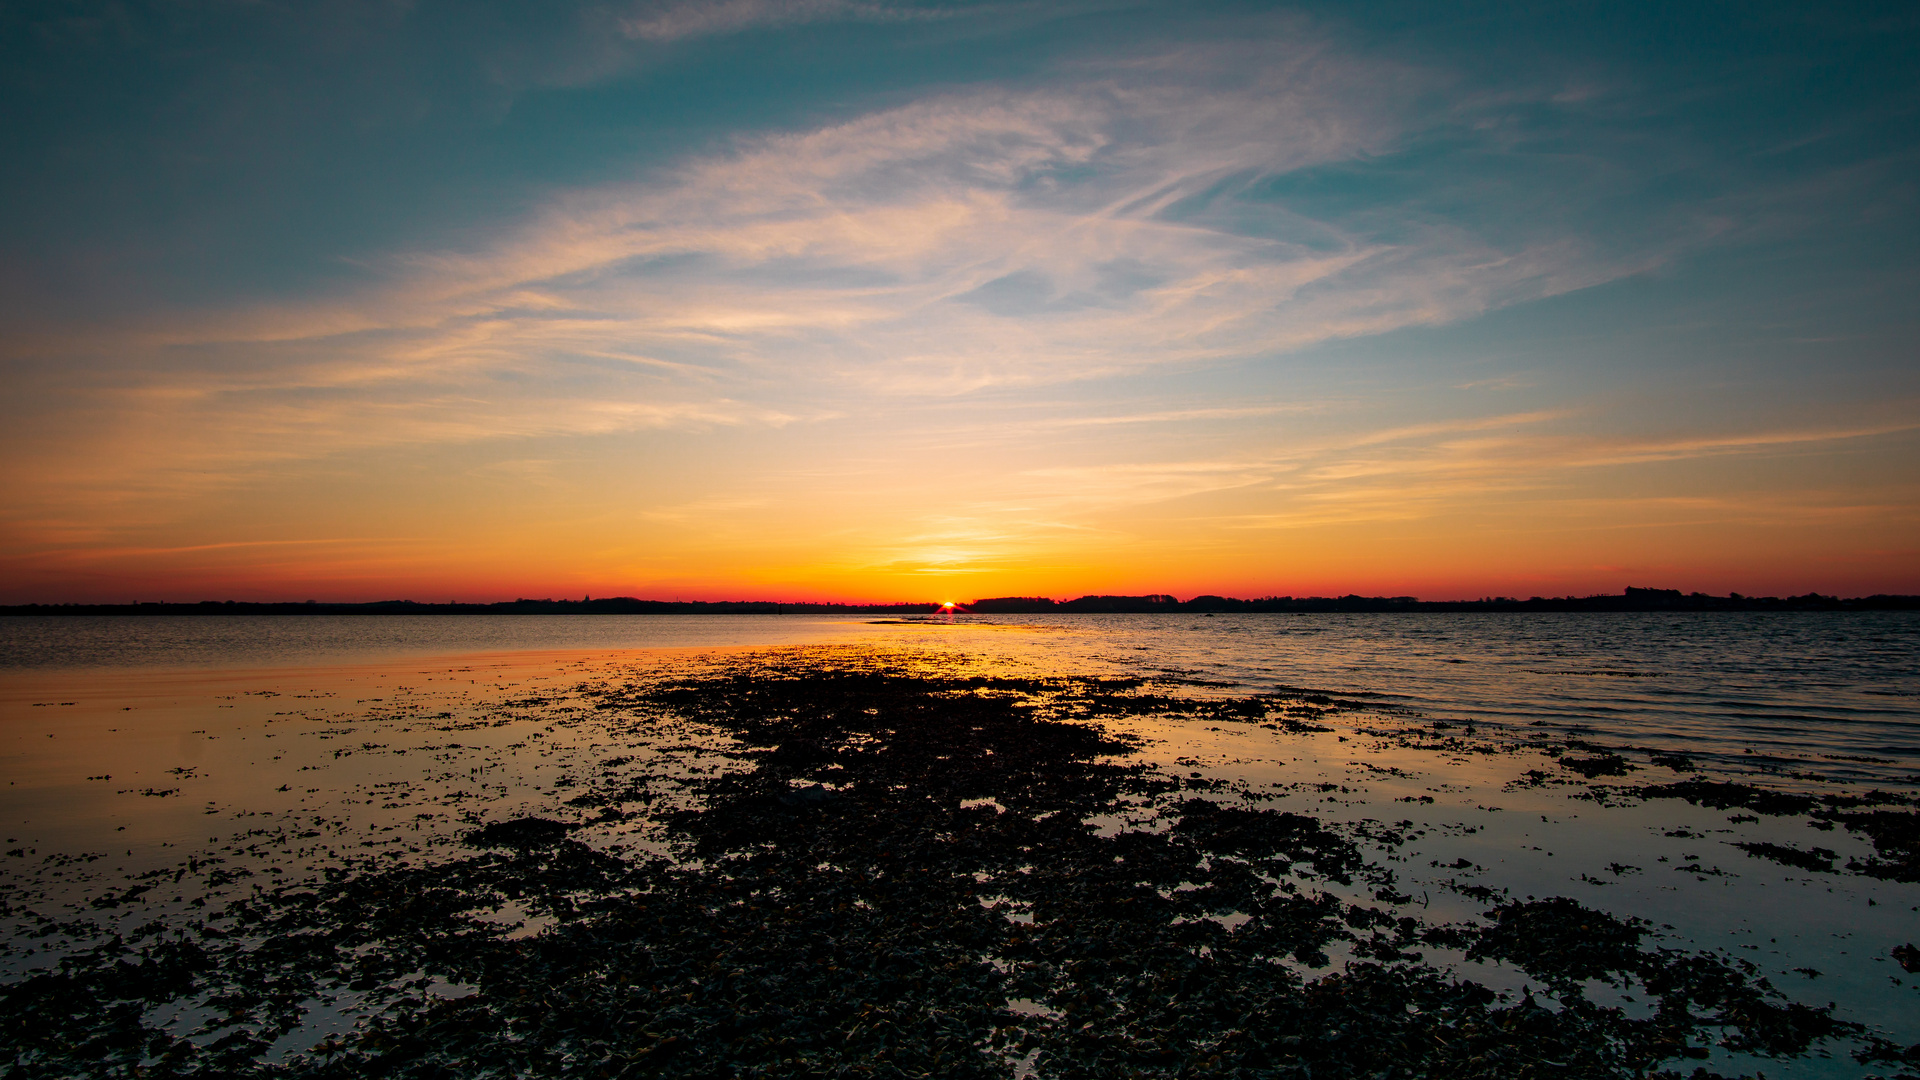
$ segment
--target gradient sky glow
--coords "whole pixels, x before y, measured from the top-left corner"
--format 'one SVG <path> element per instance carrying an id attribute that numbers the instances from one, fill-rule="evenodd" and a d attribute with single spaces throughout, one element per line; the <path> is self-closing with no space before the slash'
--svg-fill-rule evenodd
<path id="1" fill-rule="evenodd" d="M 536 4 L 166 2 L 8 5 L 0 14 L 0 365 L 0 602 L 594 596 L 872 600 L 1115 593 L 1518 595 L 1613 592 L 1628 584 L 1753 593 L 1920 593 L 1920 17 L 1912 4 L 1273 5 L 805 0 Z"/>

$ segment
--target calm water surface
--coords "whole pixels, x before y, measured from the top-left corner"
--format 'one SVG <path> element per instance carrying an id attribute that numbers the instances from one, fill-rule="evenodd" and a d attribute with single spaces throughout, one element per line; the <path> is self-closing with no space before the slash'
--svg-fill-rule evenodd
<path id="1" fill-rule="evenodd" d="M 737 648 L 852 642 L 957 653 L 1048 670 L 1175 671 L 1221 682 L 1240 692 L 1297 686 L 1366 695 L 1428 713 L 1496 725 L 1583 725 L 1597 736 L 1676 745 L 1734 764 L 1816 762 L 1833 775 L 1912 783 L 1920 766 L 1920 612 L 1863 613 L 1481 614 L 961 617 L 950 625 L 805 615 L 138 617 L 0 617 L 0 672 L 125 669 L 256 669 L 510 652 Z"/>

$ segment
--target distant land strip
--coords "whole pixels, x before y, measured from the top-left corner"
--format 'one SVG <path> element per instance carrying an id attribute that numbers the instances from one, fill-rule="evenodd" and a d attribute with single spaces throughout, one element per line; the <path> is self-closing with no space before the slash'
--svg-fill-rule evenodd
<path id="1" fill-rule="evenodd" d="M 1669 589 L 1629 587 L 1621 594 L 1549 598 L 1488 597 L 1476 600 L 1424 601 L 1414 597 L 1309 597 L 1271 596 L 1246 600 L 1205 594 L 1183 601 L 1165 594 L 1135 596 L 1091 595 L 1063 601 L 1042 597 L 997 597 L 952 606 L 953 612 L 981 614 L 1201 614 L 1228 613 L 1521 612 L 1794 611 L 1920 610 L 1920 596 L 1883 594 L 1847 599 L 1815 593 L 1786 597 L 1719 596 Z M 875 604 L 757 601 L 664 601 L 623 597 L 583 599 L 521 599 L 491 603 L 420 603 L 409 599 L 358 603 L 201 601 L 196 603 L 147 602 L 127 604 L 35 604 L 0 606 L 0 615 L 52 616 L 73 615 L 394 615 L 623 614 L 936 614 L 948 608 L 930 601 Z"/>

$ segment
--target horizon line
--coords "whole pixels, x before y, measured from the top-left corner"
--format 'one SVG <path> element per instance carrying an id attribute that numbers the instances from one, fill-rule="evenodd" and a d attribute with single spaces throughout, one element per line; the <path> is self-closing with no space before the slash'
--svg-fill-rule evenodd
<path id="1" fill-rule="evenodd" d="M 1201 606 L 1306 603 L 1367 603 L 1393 605 L 1514 605 L 1637 601 L 1658 604 L 1717 602 L 1730 605 L 1805 603 L 1853 604 L 1877 601 L 1920 601 L 1920 596 L 1883 592 L 1851 597 L 1810 592 L 1783 597 L 1754 595 L 1731 591 L 1724 595 L 1667 588 L 1627 586 L 1620 593 L 1521 597 L 1495 594 L 1434 600 L 1410 595 L 1365 595 L 1351 592 L 1333 595 L 1269 594 L 1245 598 L 1200 592 L 1184 600 L 1170 593 L 1118 594 L 1093 592 L 1064 600 L 1032 594 L 943 601 L 929 600 L 655 599 L 627 595 L 594 597 L 584 593 L 581 599 L 517 597 L 511 600 L 433 601 L 391 598 L 376 600 L 145 600 L 125 602 L 75 601 L 0 604 L 0 613 L 38 610 L 272 608 L 288 609 L 349 608 L 493 609 L 529 605 L 580 606 L 633 605 L 667 608 L 925 609 L 932 612 L 996 614 L 1038 613 L 1032 609 L 1085 613 L 1124 604 L 1147 609 L 1175 609 Z"/>

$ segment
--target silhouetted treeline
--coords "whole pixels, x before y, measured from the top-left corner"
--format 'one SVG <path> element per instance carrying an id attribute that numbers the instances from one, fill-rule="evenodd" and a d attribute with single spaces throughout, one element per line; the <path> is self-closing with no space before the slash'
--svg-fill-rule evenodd
<path id="1" fill-rule="evenodd" d="M 92 615 L 154 614 L 169 615 L 341 615 L 428 614 L 486 615 L 499 614 L 776 614 L 799 613 L 851 614 L 918 614 L 936 611 L 941 606 L 927 601 L 883 604 L 790 603 L 767 601 L 666 601 L 618 597 L 580 600 L 522 599 L 492 603 L 422 603 L 407 599 L 361 603 L 203 601 L 196 603 L 174 603 L 26 605 L 0 607 L 0 614 L 31 615 L 87 614 Z"/>
<path id="2" fill-rule="evenodd" d="M 1458 601 L 1423 601 L 1411 596 L 1272 597 L 1240 599 L 1205 594 L 1183 602 L 1170 595 L 1122 596 L 1088 596 L 1062 602 L 1042 597 L 1005 597 L 976 600 L 963 609 L 975 613 L 1033 614 L 1052 613 L 1398 612 L 1547 611 L 1643 612 L 1654 611 L 1920 610 L 1920 596 L 1882 595 L 1848 599 L 1814 593 L 1785 598 L 1711 595 L 1673 590 L 1628 587 L 1624 593 L 1576 597 L 1495 597 Z"/>
<path id="3" fill-rule="evenodd" d="M 1411 596 L 1270 597 L 1241 599 L 1202 594 L 1184 602 L 1167 593 L 1138 596 L 1089 595 L 1062 602 L 1043 597 L 1002 597 L 977 600 L 956 609 L 963 613 L 990 614 L 1188 613 L 1497 612 L 1804 611 L 1920 610 L 1920 596 L 1880 594 L 1848 599 L 1814 593 L 1788 597 L 1715 596 L 1697 592 L 1630 587 L 1622 594 L 1548 598 L 1488 597 L 1476 600 L 1423 601 Z M 581 600 L 523 599 L 486 604 L 429 603 L 401 600 L 360 603 L 271 603 L 204 601 L 198 603 L 78 604 L 0 606 L 0 615 L 155 615 L 608 614 L 932 614 L 943 607 L 930 601 L 875 604 L 797 603 L 766 601 L 666 601 L 619 597 Z"/>

